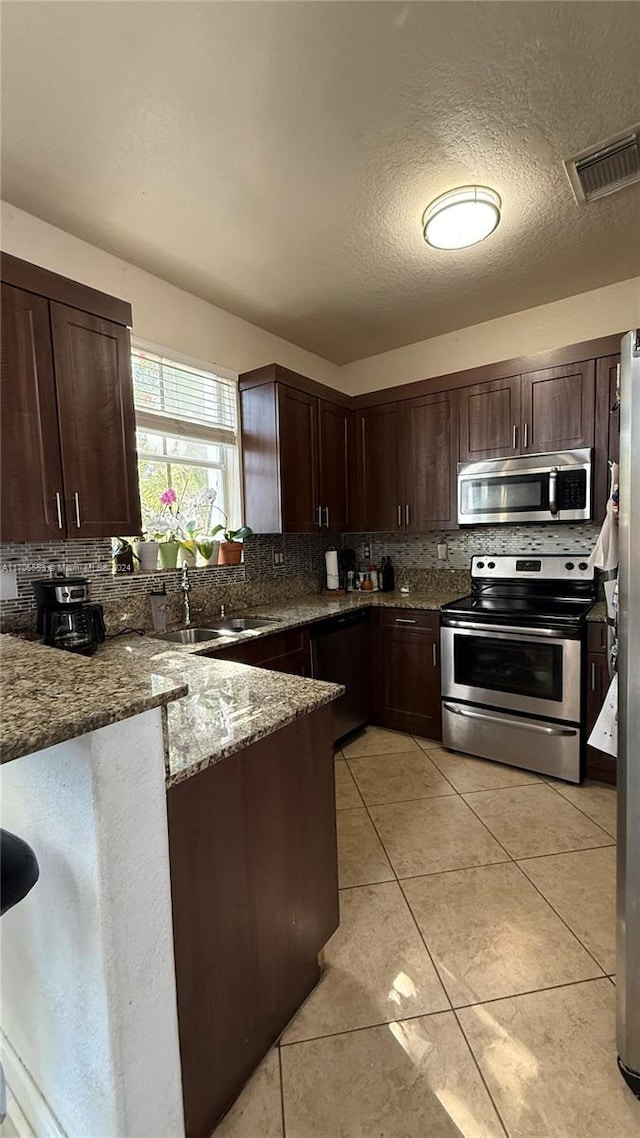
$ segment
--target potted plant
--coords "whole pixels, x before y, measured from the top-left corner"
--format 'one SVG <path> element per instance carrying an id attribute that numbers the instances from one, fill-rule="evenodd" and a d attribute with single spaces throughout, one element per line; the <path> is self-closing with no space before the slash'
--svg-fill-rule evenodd
<path id="1" fill-rule="evenodd" d="M 189 567 L 195 567 L 197 552 L 197 543 L 196 538 L 200 528 L 195 520 L 190 520 L 180 525 L 180 535 L 178 539 L 179 550 L 178 557 L 178 566 L 186 565 Z"/>
<path id="2" fill-rule="evenodd" d="M 159 547 L 158 542 L 144 531 L 142 540 L 137 541 L 134 546 L 134 556 L 138 561 L 141 573 L 152 573 L 157 570 L 158 562 L 158 551 Z"/>
<path id="3" fill-rule="evenodd" d="M 134 552 L 130 541 L 126 538 L 119 537 L 114 539 L 112 550 L 112 554 L 114 566 L 114 573 L 118 575 L 123 574 L 131 574 L 134 570 Z"/>
<path id="4" fill-rule="evenodd" d="M 201 537 L 196 542 L 197 555 L 196 558 L 196 565 L 200 567 L 206 567 L 212 565 L 216 565 L 218 561 L 220 542 L 208 537 Z"/>
<path id="5" fill-rule="evenodd" d="M 218 565 L 236 565 L 241 563 L 243 550 L 241 540 L 253 533 L 250 527 L 243 526 L 236 530 L 229 529 L 228 518 L 225 512 L 218 507 L 216 507 L 225 519 L 225 525 L 221 524 L 213 528 L 212 537 L 221 532 L 223 539 L 220 543 L 218 558 Z"/>
<path id="6" fill-rule="evenodd" d="M 155 538 L 159 543 L 158 553 L 161 569 L 176 569 L 178 554 L 180 548 L 179 541 L 180 524 L 179 519 L 179 508 L 176 491 L 169 486 L 160 496 L 161 510 L 152 523 L 152 530 Z"/>

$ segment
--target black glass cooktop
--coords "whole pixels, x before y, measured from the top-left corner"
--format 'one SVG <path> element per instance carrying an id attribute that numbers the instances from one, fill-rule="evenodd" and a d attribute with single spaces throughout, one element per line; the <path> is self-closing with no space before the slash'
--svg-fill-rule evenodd
<path id="1" fill-rule="evenodd" d="M 442 605 L 442 611 L 452 615 L 457 614 L 468 618 L 473 616 L 496 620 L 502 623 L 517 623 L 521 622 L 542 624 L 546 621 L 565 623 L 577 623 L 584 619 L 593 603 L 592 599 L 578 598 L 555 598 L 547 596 L 477 596 L 472 594 Z"/>

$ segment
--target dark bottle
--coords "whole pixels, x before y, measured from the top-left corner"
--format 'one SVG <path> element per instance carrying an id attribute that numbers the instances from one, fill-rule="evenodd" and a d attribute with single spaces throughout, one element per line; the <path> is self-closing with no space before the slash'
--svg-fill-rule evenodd
<path id="1" fill-rule="evenodd" d="M 390 592 L 394 590 L 395 586 L 395 577 L 394 568 L 390 557 L 385 557 L 383 563 L 383 590 L 386 592 Z"/>

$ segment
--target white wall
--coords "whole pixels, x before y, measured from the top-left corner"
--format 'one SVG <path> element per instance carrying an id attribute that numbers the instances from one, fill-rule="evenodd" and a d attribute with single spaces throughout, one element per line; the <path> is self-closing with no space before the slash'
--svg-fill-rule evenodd
<path id="1" fill-rule="evenodd" d="M 40 878 L 27 898 L 3 916 L 1 927 L 3 1060 L 11 1093 L 38 1138 L 184 1138 L 173 952 L 164 765 L 161 712 L 157 709 L 5 765 L 0 772 L 2 825 L 30 842 L 39 860 Z"/>
<path id="2" fill-rule="evenodd" d="M 624 331 L 640 325 L 640 276 L 582 294 L 506 316 L 344 365 L 341 370 L 341 386 L 344 391 L 355 395 L 540 352 Z"/>
<path id="3" fill-rule="evenodd" d="M 133 306 L 134 334 L 143 340 L 241 372 L 273 362 L 277 362 L 335 388 L 340 386 L 340 367 L 329 362 L 158 278 L 7 203 L 1 202 L 1 249 L 15 256 L 130 302 Z"/>

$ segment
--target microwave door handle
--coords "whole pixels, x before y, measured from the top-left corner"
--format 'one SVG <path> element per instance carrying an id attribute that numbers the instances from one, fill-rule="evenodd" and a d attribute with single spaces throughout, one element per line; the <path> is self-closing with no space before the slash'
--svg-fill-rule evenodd
<path id="1" fill-rule="evenodd" d="M 552 516 L 556 516 L 558 512 L 557 503 L 557 481 L 558 467 L 551 469 L 549 473 L 549 509 Z"/>

